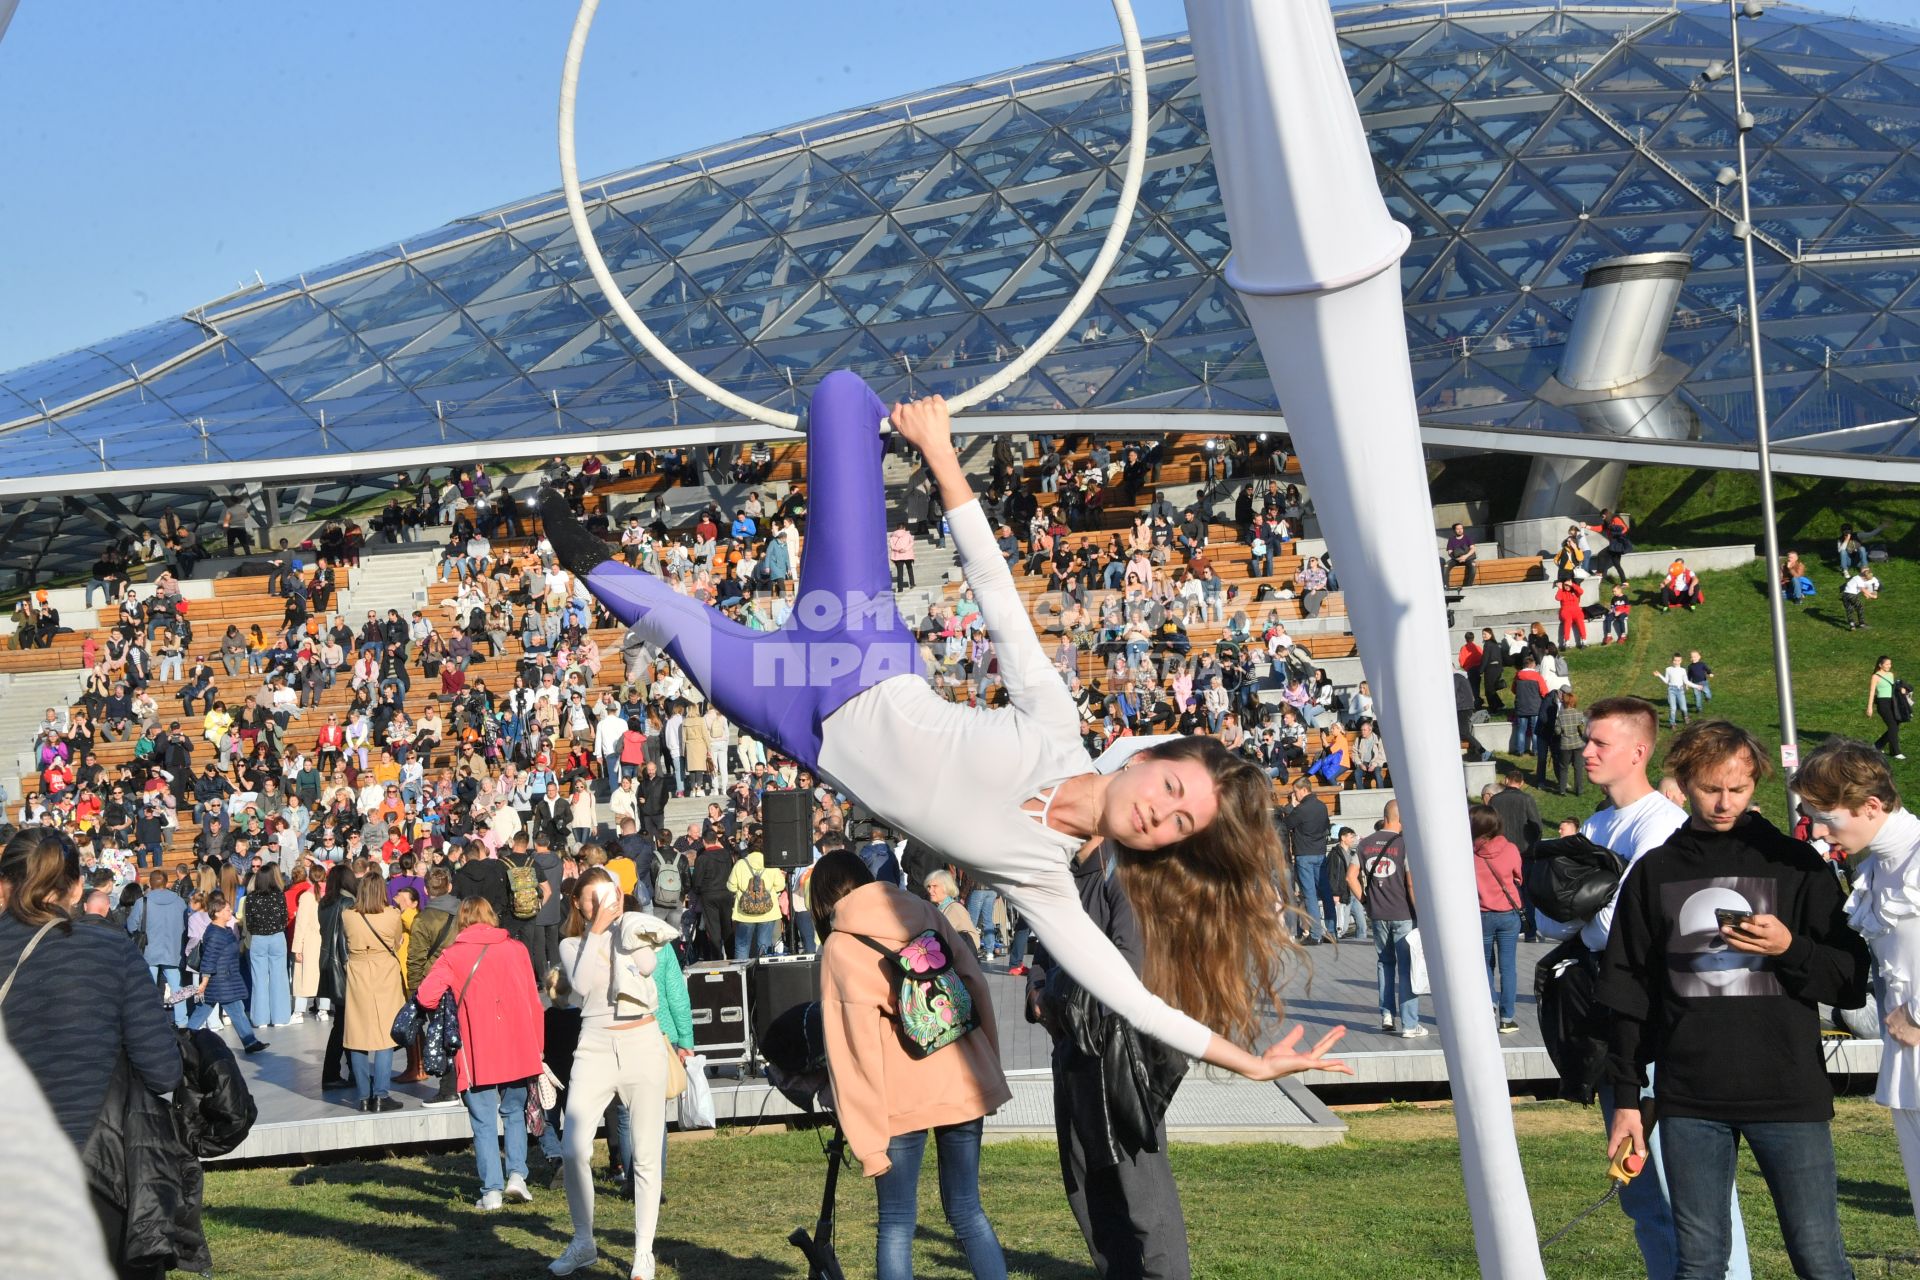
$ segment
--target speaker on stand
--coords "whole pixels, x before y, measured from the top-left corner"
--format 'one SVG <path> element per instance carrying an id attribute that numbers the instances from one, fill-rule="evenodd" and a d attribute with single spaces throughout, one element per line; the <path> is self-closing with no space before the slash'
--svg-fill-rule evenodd
<path id="1" fill-rule="evenodd" d="M 795 892 L 793 885 L 796 873 L 811 866 L 813 859 L 812 824 L 812 796 L 810 790 L 767 790 L 762 797 L 762 850 L 765 866 L 785 871 L 790 893 Z M 786 952 L 791 955 L 797 952 L 797 926 L 790 910 L 785 923 Z"/>

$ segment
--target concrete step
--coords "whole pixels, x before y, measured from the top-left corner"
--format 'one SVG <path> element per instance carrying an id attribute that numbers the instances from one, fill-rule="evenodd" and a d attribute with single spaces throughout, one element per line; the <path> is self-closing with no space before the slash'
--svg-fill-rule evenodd
<path id="1" fill-rule="evenodd" d="M 32 743 L 47 708 L 67 706 L 78 699 L 84 685 L 83 672 L 77 668 L 69 670 L 0 675 L 0 763 L 0 799 L 10 820 L 14 809 L 24 798 L 21 779 L 37 772 Z"/>

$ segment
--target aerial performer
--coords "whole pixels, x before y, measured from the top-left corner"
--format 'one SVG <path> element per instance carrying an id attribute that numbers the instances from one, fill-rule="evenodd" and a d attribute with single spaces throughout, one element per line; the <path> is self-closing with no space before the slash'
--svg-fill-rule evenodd
<path id="1" fill-rule="evenodd" d="M 1513 1130 L 1505 1067 L 1486 990 L 1440 582 L 1401 569 L 1432 557 L 1433 523 L 1407 348 L 1399 264 L 1409 238 L 1383 202 L 1327 5 L 1313 0 L 1186 0 L 1190 31 L 1233 248 L 1223 270 L 1253 325 L 1331 548 L 1340 558 L 1348 611 L 1379 705 L 1414 870 L 1423 885 L 1423 933 L 1458 1120 L 1464 1182 L 1483 1276 L 1535 1280 L 1544 1273 Z M 1239 840 L 1249 788 L 1215 765 L 1212 748 L 1183 740 L 1142 750 L 1122 776 L 1102 775 L 1051 727 L 1062 701 L 1034 675 L 1029 629 L 983 608 L 1006 674 L 1013 707 L 979 716 L 910 690 L 918 658 L 883 634 L 906 632 L 879 591 L 859 609 L 872 633 L 842 634 L 825 614 L 787 639 L 819 640 L 824 686 L 777 727 L 805 744 L 800 724 L 819 715 L 818 769 L 906 827 L 950 819 L 954 828 L 928 840 L 1002 885 L 1037 926 L 1058 895 L 1039 855 L 1049 841 L 1062 868 L 1073 840 L 1110 835 L 1124 848 L 1123 873 L 1150 928 L 1145 981 L 1183 1013 L 1117 979 L 1122 962 L 1077 912 L 1052 911 L 1053 945 L 1074 977 L 1149 1034 L 1248 1074 L 1271 1076 L 1317 1064 L 1332 1038 L 1301 1055 L 1296 1034 L 1261 1061 L 1237 1046 L 1290 945 L 1267 892 L 1249 890 L 1248 869 L 1272 863 L 1271 835 Z M 719 387 L 677 358 L 640 319 L 599 253 L 577 173 L 572 121 L 580 64 L 598 0 L 581 0 L 562 75 L 559 121 L 561 183 L 580 250 L 609 307 L 659 365 L 723 409 L 785 431 L 800 420 Z M 953 413 L 987 401 L 1032 369 L 1085 312 L 1125 245 L 1146 160 L 1150 110 L 1143 53 L 1128 0 L 1111 0 L 1121 28 L 1133 118 L 1119 196 L 1100 252 L 1059 318 L 1006 367 L 948 402 Z M 973 525 L 962 560 L 980 595 L 995 594 L 980 518 L 950 453 L 944 416 L 925 406 L 901 406 L 895 427 L 926 452 L 957 524 Z M 828 474 L 844 450 L 877 448 L 877 429 L 839 435 L 838 417 L 878 419 L 856 381 L 834 374 L 820 389 L 809 426 L 817 514 L 844 491 Z M 817 581 L 886 583 L 879 517 L 875 521 L 857 561 L 848 547 L 820 562 L 845 565 Z M 1208 934 L 1192 903 L 1235 914 L 1247 937 Z M 880 510 L 877 462 L 870 467 L 870 511 Z M 721 638 L 731 669 L 748 651 Z M 668 609 L 698 607 L 655 597 L 664 628 Z M 1212 990 L 1188 965 L 1229 986 Z M 655 600 L 627 604 L 634 617 Z"/>
<path id="2" fill-rule="evenodd" d="M 1280 855 L 1266 773 L 1208 737 L 1174 738 L 1136 751 L 1111 772 L 1100 772 L 1082 744 L 1077 707 L 1042 646 L 952 444 L 948 408 L 941 397 L 893 406 L 892 427 L 919 450 L 939 488 L 963 572 L 975 594 L 1011 705 L 1000 709 L 968 707 L 939 696 L 925 677 L 915 635 L 894 607 L 887 553 L 882 424 L 889 412 L 858 375 L 838 371 L 821 380 L 807 418 L 809 508 L 795 607 L 785 627 L 766 633 L 741 626 L 653 574 L 618 561 L 552 490 L 541 497 L 542 526 L 561 562 L 642 639 L 669 654 L 728 718 L 861 801 L 884 823 L 940 849 L 1009 899 L 1071 975 L 1093 996 L 1144 1032 L 1188 1055 L 1260 1081 L 1311 1069 L 1348 1070 L 1326 1054 L 1345 1032 L 1336 1027 L 1303 1053 L 1299 1025 L 1262 1054 L 1252 1053 L 1296 945 L 1278 901 Z M 1085 912 L 1072 879 L 1072 859 L 1088 842 L 1112 840 L 1145 936 L 1144 984 Z"/>

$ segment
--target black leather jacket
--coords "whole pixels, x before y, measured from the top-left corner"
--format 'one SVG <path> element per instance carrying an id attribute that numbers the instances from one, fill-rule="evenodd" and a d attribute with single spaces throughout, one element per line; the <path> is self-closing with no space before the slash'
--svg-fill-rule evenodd
<path id="1" fill-rule="evenodd" d="M 1069 1120 L 1078 1135 L 1090 1168 L 1110 1167 L 1132 1153 L 1161 1150 L 1160 1124 L 1189 1066 L 1188 1059 L 1159 1042 L 1138 1034 L 1132 1026 L 1092 998 L 1062 969 L 1050 963 L 1042 947 L 1040 963 L 1046 970 L 1042 1017 L 1055 1041 L 1054 1070 L 1065 1079 Z M 1110 843 L 1072 870 L 1082 905 L 1138 972 L 1143 960 L 1141 933 L 1121 884 Z"/>

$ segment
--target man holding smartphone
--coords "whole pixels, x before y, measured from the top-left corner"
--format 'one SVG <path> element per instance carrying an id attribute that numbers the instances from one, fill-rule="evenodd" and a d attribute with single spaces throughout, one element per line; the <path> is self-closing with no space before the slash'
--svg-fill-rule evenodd
<path id="1" fill-rule="evenodd" d="M 1837 879 L 1813 848 L 1780 832 L 1750 807 L 1756 783 L 1771 771 L 1766 748 L 1747 731 L 1721 720 L 1693 724 L 1674 740 L 1666 760 L 1692 808 L 1689 822 L 1644 858 L 1621 883 L 1596 996 L 1612 1011 L 1607 1086 L 1614 1098 L 1607 1153 L 1647 1149 L 1648 1130 L 1659 1127 L 1677 1250 L 1676 1278 L 1721 1276 L 1733 1245 L 1729 1206 L 1739 1145 L 1745 1143 L 1765 1175 L 1796 1275 L 1824 1280 L 1852 1280 L 1840 1232 L 1832 1138 L 1832 1090 L 1821 1049 L 1818 1002 L 1849 1009 L 1863 1003 L 1868 965 L 1864 941 L 1849 927 Z M 1645 1101 L 1643 1088 L 1657 1068 L 1658 1095 Z"/>
<path id="2" fill-rule="evenodd" d="M 1647 775 L 1659 727 L 1654 705 L 1636 697 L 1598 699 L 1588 707 L 1589 724 L 1582 755 L 1589 779 L 1605 794 L 1608 803 L 1581 825 L 1580 834 L 1617 854 L 1625 863 L 1621 886 L 1630 880 L 1643 857 L 1660 846 L 1687 822 L 1687 812 L 1651 786 Z M 1632 1221 L 1649 1280 L 1672 1280 L 1676 1273 L 1678 1253 L 1661 1144 L 1655 1134 L 1648 1173 L 1629 1182 L 1620 1192 L 1620 1205 Z M 1724 1270 L 1713 1274 L 1726 1280 L 1749 1280 L 1750 1274 L 1743 1224 L 1736 1199 L 1729 1197 L 1731 1255 Z M 1596 957 L 1606 952 L 1621 888 L 1617 886 L 1613 899 L 1577 929 L 1581 941 Z M 1614 1094 L 1603 1085 L 1599 1096 L 1603 1123 L 1610 1133 L 1615 1120 Z M 1572 930 L 1541 915 L 1537 921 L 1542 932 L 1559 940 L 1569 936 Z"/>

